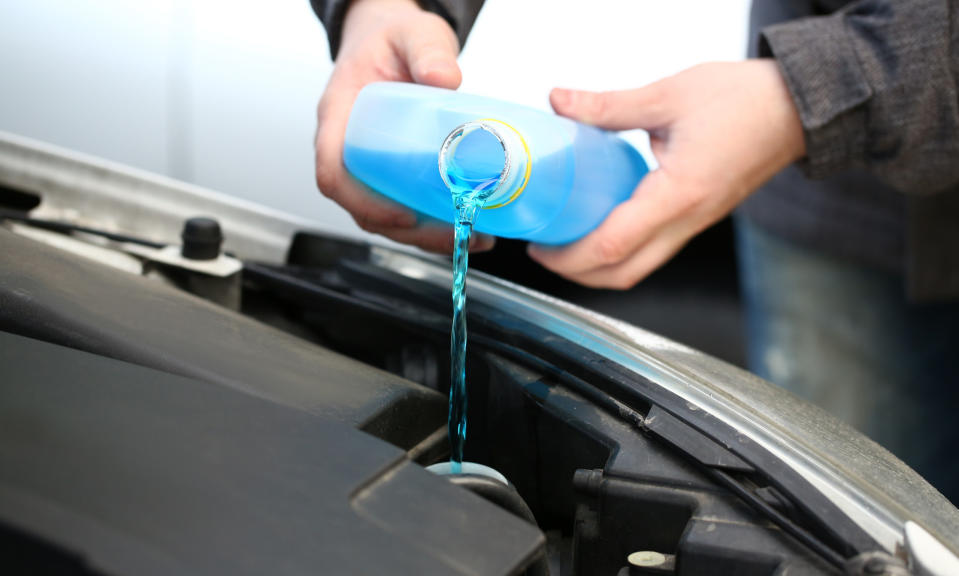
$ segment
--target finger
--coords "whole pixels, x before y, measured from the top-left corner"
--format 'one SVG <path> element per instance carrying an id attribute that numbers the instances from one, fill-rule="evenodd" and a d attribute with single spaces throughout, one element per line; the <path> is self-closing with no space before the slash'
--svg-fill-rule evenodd
<path id="1" fill-rule="evenodd" d="M 669 196 L 675 196 L 667 174 L 658 170 L 646 176 L 629 200 L 617 206 L 595 230 L 577 242 L 561 248 L 551 248 L 532 244 L 527 251 L 530 257 L 552 271 L 565 275 L 579 275 L 591 270 L 619 264 L 627 259 L 652 237 L 655 232 L 676 215 L 683 206 Z"/>
<path id="2" fill-rule="evenodd" d="M 611 130 L 625 130 L 639 128 L 650 130 L 662 127 L 673 119 L 664 83 L 660 81 L 638 89 L 606 92 L 595 92 L 572 90 L 557 88 L 550 92 L 550 104 L 557 113 L 580 122 Z"/>
<path id="3" fill-rule="evenodd" d="M 581 274 L 559 274 L 570 280 L 588 287 L 621 290 L 626 290 L 633 287 L 669 260 L 688 242 L 692 235 L 672 228 L 658 234 L 627 260 L 619 264 L 591 270 Z"/>
<path id="4" fill-rule="evenodd" d="M 461 72 L 456 60 L 459 52 L 458 40 L 449 25 L 441 18 L 437 17 L 425 23 L 420 21 L 417 30 L 401 29 L 394 43 L 399 56 L 407 63 L 411 77 L 415 83 L 450 89 L 455 89 L 460 85 L 462 78 Z"/>
<path id="5" fill-rule="evenodd" d="M 395 205 L 374 198 L 347 173 L 342 161 L 343 145 L 348 117 L 358 89 L 345 81 L 334 79 L 328 87 L 318 107 L 318 128 L 316 138 L 316 182 L 321 192 L 339 204 L 351 214 L 361 227 L 380 226 L 413 226 L 417 222 L 412 213 Z"/>

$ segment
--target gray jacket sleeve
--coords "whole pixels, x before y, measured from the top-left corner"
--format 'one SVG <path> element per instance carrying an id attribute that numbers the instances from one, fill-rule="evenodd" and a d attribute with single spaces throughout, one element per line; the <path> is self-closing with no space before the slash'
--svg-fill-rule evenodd
<path id="1" fill-rule="evenodd" d="M 417 0 L 422 7 L 441 16 L 449 23 L 456 33 L 462 48 L 480 9 L 483 4 L 483 0 Z M 335 60 L 341 41 L 343 23 L 347 9 L 352 0 L 311 0 L 312 7 L 326 29 L 330 47 L 331 57 Z"/>
<path id="2" fill-rule="evenodd" d="M 904 193 L 933 194 L 959 182 L 959 23 L 957 19 L 959 0 L 860 0 L 831 15 L 790 21 L 763 29 L 759 55 L 776 57 L 800 114 L 806 138 L 807 156 L 800 164 L 810 177 L 822 177 L 845 168 L 863 168 Z"/>

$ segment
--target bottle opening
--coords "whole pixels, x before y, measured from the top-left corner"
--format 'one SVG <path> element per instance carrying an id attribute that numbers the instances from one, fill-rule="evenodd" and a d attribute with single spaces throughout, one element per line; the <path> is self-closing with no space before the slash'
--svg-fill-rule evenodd
<path id="1" fill-rule="evenodd" d="M 510 159 L 506 144 L 496 129 L 481 121 L 465 123 L 453 130 L 447 137 L 442 146 L 439 157 L 439 167 L 442 178 L 451 191 L 455 199 L 463 198 L 476 202 L 483 202 L 495 193 L 502 183 L 508 179 L 510 168 Z"/>

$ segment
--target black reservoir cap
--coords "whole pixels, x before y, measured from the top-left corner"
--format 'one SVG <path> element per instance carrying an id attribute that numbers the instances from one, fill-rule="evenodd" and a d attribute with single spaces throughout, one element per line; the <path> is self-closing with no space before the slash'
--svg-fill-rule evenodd
<path id="1" fill-rule="evenodd" d="M 219 255 L 223 237 L 219 224 L 215 219 L 204 217 L 194 217 L 186 220 L 181 235 L 182 243 L 181 254 L 184 258 L 196 260 L 209 260 L 216 259 Z"/>

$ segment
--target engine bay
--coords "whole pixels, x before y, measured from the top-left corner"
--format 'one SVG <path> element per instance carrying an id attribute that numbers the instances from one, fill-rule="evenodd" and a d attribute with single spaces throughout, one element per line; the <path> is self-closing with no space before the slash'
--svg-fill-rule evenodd
<path id="1" fill-rule="evenodd" d="M 771 458 L 748 461 L 737 454 L 746 440 L 612 362 L 503 310 L 480 302 L 471 304 L 468 384 L 470 421 L 466 458 L 502 472 L 531 512 L 537 526 L 503 553 L 500 530 L 474 515 L 465 519 L 440 500 L 428 504 L 431 524 L 451 523 L 470 537 L 454 543 L 436 536 L 415 546 L 449 570 L 449 556 L 474 558 L 483 548 L 501 573 L 565 574 L 830 574 L 849 559 L 875 549 L 875 543 Z M 223 300 L 230 290 L 210 290 L 210 274 L 151 259 L 140 275 L 119 271 L 7 230 L 0 230 L 0 331 L 210 384 L 359 430 L 340 439 L 346 454 L 368 434 L 394 447 L 404 470 L 448 459 L 446 428 L 449 321 L 448 291 L 379 266 L 368 245 L 309 233 L 296 234 L 283 264 L 245 260 L 240 273 L 225 279 L 241 297 Z M 386 482 L 396 501 L 375 498 L 376 518 L 391 517 L 389 532 L 397 532 L 410 510 L 396 481 Z M 91 231 L 46 230 L 88 243 Z M 357 480 L 356 494 L 394 472 Z M 361 524 L 368 499 L 352 497 L 352 506 Z M 94 241 L 112 250 L 129 237 Z M 481 508 L 504 512 L 488 497 Z M 467 563 L 462 572 L 478 571 Z"/>

